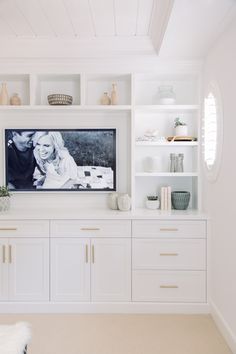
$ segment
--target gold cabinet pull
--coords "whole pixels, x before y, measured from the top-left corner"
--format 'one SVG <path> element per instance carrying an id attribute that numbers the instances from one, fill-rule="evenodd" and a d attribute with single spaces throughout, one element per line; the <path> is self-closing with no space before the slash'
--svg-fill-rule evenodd
<path id="1" fill-rule="evenodd" d="M 160 253 L 160 256 L 178 256 L 178 253 Z"/>
<path id="2" fill-rule="evenodd" d="M 85 250 L 85 262 L 88 263 L 88 246 L 86 243 Z"/>
<path id="3" fill-rule="evenodd" d="M 179 287 L 176 285 L 160 285 L 160 288 L 169 289 L 175 289 Z"/>
<path id="4" fill-rule="evenodd" d="M 178 228 L 160 228 L 160 231 L 165 231 L 163 232 L 167 231 L 168 233 L 168 231 L 173 232 L 174 231 L 178 231 Z"/>
<path id="5" fill-rule="evenodd" d="M 13 227 L 4 227 L 6 228 L 2 227 L 1 226 L 0 231 L 17 231 L 17 228 Z"/>
<path id="6" fill-rule="evenodd" d="M 80 231 L 99 231 L 100 229 L 101 228 L 95 227 L 91 228 L 93 227 L 84 227 L 80 229 L 82 230 Z"/>
<path id="7" fill-rule="evenodd" d="M 12 247 L 13 246 L 9 245 L 9 263 L 12 263 Z"/>
<path id="8" fill-rule="evenodd" d="M 92 263 L 95 263 L 95 258 L 94 245 L 92 245 L 92 250 L 91 248 L 92 254 Z"/>
<path id="9" fill-rule="evenodd" d="M 2 246 L 2 250 L 3 254 L 2 252 L 3 259 L 3 263 L 6 263 L 6 246 L 4 245 Z"/>

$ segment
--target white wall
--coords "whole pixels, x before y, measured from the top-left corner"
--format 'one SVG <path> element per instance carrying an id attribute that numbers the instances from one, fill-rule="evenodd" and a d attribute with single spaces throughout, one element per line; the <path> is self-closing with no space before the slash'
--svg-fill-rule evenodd
<path id="1" fill-rule="evenodd" d="M 236 160 L 235 156 L 236 150 L 236 45 L 236 19 L 233 22 L 219 39 L 207 56 L 204 68 L 204 85 L 206 86 L 210 80 L 216 80 L 221 91 L 223 105 L 224 129 L 222 162 L 217 181 L 213 184 L 204 179 L 205 199 L 205 208 L 210 213 L 212 220 L 211 251 L 211 299 L 213 307 L 213 312 L 217 321 L 224 327 L 225 333 L 235 354 L 236 352 L 236 258 L 235 254 L 236 248 L 236 184 Z"/>

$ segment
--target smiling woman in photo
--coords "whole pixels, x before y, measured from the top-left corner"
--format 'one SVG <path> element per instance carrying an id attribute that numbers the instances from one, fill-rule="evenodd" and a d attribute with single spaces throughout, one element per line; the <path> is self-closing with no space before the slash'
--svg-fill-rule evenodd
<path id="1" fill-rule="evenodd" d="M 58 189 L 70 186 L 73 187 L 73 183 L 76 181 L 77 175 L 77 166 L 73 158 L 68 151 L 68 150 L 64 145 L 64 141 L 60 132 L 52 131 L 40 131 L 36 132 L 33 140 L 34 150 L 34 154 L 37 165 L 35 169 L 34 176 L 34 184 L 37 189 L 47 189 L 58 188 Z"/>

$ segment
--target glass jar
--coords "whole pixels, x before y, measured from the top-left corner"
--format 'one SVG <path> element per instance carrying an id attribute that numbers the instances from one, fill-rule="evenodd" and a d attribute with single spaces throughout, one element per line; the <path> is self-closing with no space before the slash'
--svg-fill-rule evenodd
<path id="1" fill-rule="evenodd" d="M 159 103 L 162 104 L 167 104 L 167 105 L 171 104 L 175 104 L 176 98 L 174 91 L 172 86 L 166 85 L 161 85 L 163 86 L 159 86 L 158 93 L 159 99 Z"/>

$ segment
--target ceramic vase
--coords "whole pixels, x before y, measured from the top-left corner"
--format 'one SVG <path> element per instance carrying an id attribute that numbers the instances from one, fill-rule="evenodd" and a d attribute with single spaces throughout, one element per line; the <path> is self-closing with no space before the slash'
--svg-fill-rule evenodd
<path id="1" fill-rule="evenodd" d="M 175 131 L 174 135 L 177 136 L 187 136 L 188 134 L 188 129 L 187 125 L 179 125 L 175 127 Z"/>
<path id="2" fill-rule="evenodd" d="M 111 99 L 111 105 L 117 105 L 118 103 L 117 89 L 117 85 L 116 84 L 112 84 Z"/>
<path id="3" fill-rule="evenodd" d="M 9 103 L 9 97 L 7 89 L 7 85 L 6 83 L 2 83 L 2 86 L 0 94 L 0 104 L 3 105 L 8 105 Z"/>
<path id="4" fill-rule="evenodd" d="M 10 197 L 6 196 L 7 197 L 0 197 L 0 212 L 3 211 L 8 211 L 10 208 Z"/>
<path id="5" fill-rule="evenodd" d="M 111 101 L 109 97 L 107 92 L 104 92 L 103 96 L 102 97 L 100 103 L 101 101 L 101 105 L 110 105 L 111 103 Z"/>
<path id="6" fill-rule="evenodd" d="M 130 210 L 131 206 L 131 199 L 129 195 L 127 194 L 120 194 L 118 197 L 118 206 L 119 210 L 123 211 L 127 211 Z"/>
<path id="7" fill-rule="evenodd" d="M 21 105 L 21 100 L 18 94 L 16 93 L 15 93 L 11 96 L 10 101 L 10 105 Z"/>
<path id="8" fill-rule="evenodd" d="M 119 194 L 115 192 L 114 193 L 110 193 L 108 197 L 108 204 L 109 208 L 113 210 L 117 210 L 118 208 L 118 198 Z"/>

